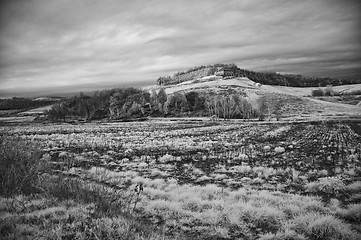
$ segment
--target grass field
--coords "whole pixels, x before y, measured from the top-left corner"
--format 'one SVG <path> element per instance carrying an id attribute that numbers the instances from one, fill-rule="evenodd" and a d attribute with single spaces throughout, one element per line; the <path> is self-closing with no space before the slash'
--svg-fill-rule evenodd
<path id="1" fill-rule="evenodd" d="M 2 166 L 8 166 L 8 170 L 2 173 L 2 192 L 0 214 L 0 234 L 3 239 L 197 239 L 359 239 L 361 232 L 359 225 L 361 201 L 361 122 L 265 123 L 152 120 L 145 122 L 113 123 L 93 123 L 77 125 L 65 124 L 36 124 L 13 127 L 3 126 L 0 131 L 4 134 L 2 142 Z M 20 166 L 33 161 L 31 174 L 21 174 L 15 170 L 25 169 Z"/>

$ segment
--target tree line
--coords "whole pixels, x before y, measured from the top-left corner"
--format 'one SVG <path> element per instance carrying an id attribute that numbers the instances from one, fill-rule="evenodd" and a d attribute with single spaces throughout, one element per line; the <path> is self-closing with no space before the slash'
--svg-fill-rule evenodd
<path id="1" fill-rule="evenodd" d="M 334 86 L 350 84 L 356 84 L 361 83 L 361 80 L 357 79 L 336 79 L 328 77 L 311 77 L 303 76 L 299 74 L 281 74 L 274 72 L 258 72 L 245 69 L 240 69 L 240 73 L 239 77 L 246 77 L 253 81 L 266 85 L 275 85 L 295 87 L 324 87 L 330 85 Z M 185 71 L 181 71 L 176 73 L 172 76 L 160 77 L 156 80 L 158 85 L 167 85 L 179 83 L 181 82 L 179 76 L 187 74 L 192 72 L 201 70 L 207 68 L 209 68 L 208 75 L 213 75 L 217 69 L 222 68 L 239 68 L 234 63 L 230 64 L 223 64 L 219 63 L 219 64 L 195 67 Z M 185 78 L 185 80 L 191 80 L 186 78 Z"/>
<path id="2" fill-rule="evenodd" d="M 0 110 L 23 110 L 36 108 L 46 106 L 54 103 L 57 101 L 52 99 L 44 100 L 33 100 L 35 99 L 16 97 L 12 97 L 14 98 L 4 99 L 0 99 Z"/>
<path id="3" fill-rule="evenodd" d="M 156 90 L 149 91 L 133 88 L 125 88 L 121 89 L 114 89 L 94 92 L 92 95 L 79 94 L 53 106 L 47 113 L 50 120 L 57 121 L 65 121 L 68 119 L 81 119 L 85 121 L 104 119 L 116 120 L 123 119 L 140 118 L 148 116 L 167 117 L 193 117 L 191 116 L 207 117 L 212 116 L 216 118 L 230 119 L 234 118 L 243 119 L 250 119 L 255 118 L 262 119 L 273 117 L 279 108 L 280 100 L 274 97 L 265 95 L 259 98 L 256 104 L 251 104 L 248 99 L 237 93 L 219 95 L 206 92 L 199 92 L 195 91 L 185 92 L 176 92 L 172 94 L 167 94 L 163 88 Z"/>
<path id="4" fill-rule="evenodd" d="M 325 87 L 330 85 L 335 86 L 351 84 L 356 84 L 361 83 L 361 80 L 349 79 L 336 79 L 328 77 L 308 77 L 297 74 L 281 74 L 273 72 L 257 72 L 244 69 L 240 69 L 243 76 L 248 78 L 256 82 L 266 85 L 275 85 L 295 87 Z"/>

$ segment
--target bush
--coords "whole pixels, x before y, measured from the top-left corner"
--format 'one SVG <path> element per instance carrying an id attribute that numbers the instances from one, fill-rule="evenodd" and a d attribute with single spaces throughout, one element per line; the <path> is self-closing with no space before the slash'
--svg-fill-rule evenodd
<path id="1" fill-rule="evenodd" d="M 257 208 L 256 213 L 255 215 L 251 217 L 251 221 L 254 225 L 255 227 L 259 229 L 263 232 L 268 232 L 275 233 L 282 228 L 282 220 L 284 217 L 282 212 L 276 209 L 271 208 L 273 207 L 269 207 L 263 206 L 265 207 Z"/>
<path id="2" fill-rule="evenodd" d="M 335 95 L 335 91 L 333 90 L 332 86 L 327 86 L 324 91 L 324 95 L 327 96 L 334 96 Z"/>
<path id="3" fill-rule="evenodd" d="M 33 145 L 20 139 L 0 137 L 0 142 L 0 195 L 7 197 L 19 194 L 30 194 L 39 192 L 39 188 L 37 187 L 39 175 L 46 167 L 45 161 L 41 160 L 41 152 Z"/>
<path id="4" fill-rule="evenodd" d="M 291 230 L 293 230 L 298 233 L 304 235 L 309 239 L 325 239 L 334 240 L 338 239 L 343 240 L 359 239 L 360 236 L 354 231 L 352 229 L 352 225 L 345 223 L 341 220 L 334 217 L 330 215 L 323 215 L 323 216 L 318 213 L 308 213 L 310 214 L 302 215 L 294 219 L 294 222 Z"/>
<path id="5" fill-rule="evenodd" d="M 347 209 L 341 211 L 341 214 L 340 212 L 341 217 L 351 222 L 360 223 L 361 221 L 361 204 L 350 204 Z"/>
<path id="6" fill-rule="evenodd" d="M 353 193 L 357 192 L 361 192 L 361 181 L 357 181 L 355 182 L 354 182 L 346 186 L 346 190 L 351 192 Z"/>
<path id="7" fill-rule="evenodd" d="M 350 225 L 343 223 L 342 221 L 331 216 L 324 216 L 323 218 L 317 219 L 309 224 L 307 231 L 308 234 L 311 239 L 328 239 L 332 240 L 332 239 L 336 240 L 341 239 L 350 239 L 348 240 L 354 239 L 358 239 L 355 232 L 352 231 Z"/>
<path id="8" fill-rule="evenodd" d="M 315 89 L 317 90 L 312 90 L 312 96 L 316 97 L 317 96 L 324 96 L 324 91 L 321 89 Z"/>
<path id="9" fill-rule="evenodd" d="M 343 183 L 341 179 L 334 177 L 323 177 L 325 178 L 321 178 L 316 182 L 311 182 L 306 185 L 306 191 L 320 196 L 322 197 L 324 201 L 328 202 L 331 198 L 337 198 L 344 197 L 344 195 L 346 188 L 345 184 Z"/>
<path id="10" fill-rule="evenodd" d="M 280 231 L 275 234 L 268 233 L 260 236 L 259 240 L 306 240 L 307 238 L 303 235 L 299 234 L 294 231 L 290 230 L 285 230 L 287 231 Z"/>
<path id="11" fill-rule="evenodd" d="M 361 90 L 355 90 L 348 92 L 344 93 L 344 95 L 361 95 Z"/>

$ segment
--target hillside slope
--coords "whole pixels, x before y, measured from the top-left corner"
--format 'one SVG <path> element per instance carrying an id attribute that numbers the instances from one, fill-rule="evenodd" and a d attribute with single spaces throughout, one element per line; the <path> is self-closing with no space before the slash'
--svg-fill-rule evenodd
<path id="1" fill-rule="evenodd" d="M 313 90 L 316 90 L 321 88 L 319 87 L 293 87 L 277 86 L 277 89 L 281 90 L 286 93 L 291 95 L 300 96 L 310 96 Z M 333 90 L 338 93 L 346 94 L 358 91 L 361 91 L 361 84 L 353 84 L 349 85 L 344 85 L 336 86 L 332 87 Z"/>
<path id="2" fill-rule="evenodd" d="M 277 86 L 265 85 L 261 85 L 245 77 L 239 77 L 241 78 L 223 79 L 202 82 L 183 84 L 178 84 L 163 86 L 167 94 L 172 94 L 176 92 L 183 92 L 185 93 L 190 91 L 207 92 L 219 93 L 223 91 L 230 91 L 242 93 L 253 105 L 257 105 L 257 99 L 261 96 L 268 94 L 273 94 L 282 100 L 283 105 L 282 118 L 292 120 L 304 119 L 315 120 L 321 120 L 330 118 L 334 119 L 349 118 L 361 118 L 361 106 L 329 102 L 324 101 L 310 97 L 312 90 L 317 88 L 304 88 Z M 356 89 L 361 88 L 361 84 L 349 85 L 335 87 L 336 91 Z M 160 86 L 154 85 L 145 88 L 149 90 L 156 90 L 161 88 Z"/>
<path id="3" fill-rule="evenodd" d="M 193 83 L 182 85 L 180 84 L 167 86 L 165 89 L 166 93 L 169 94 L 179 91 L 193 90 L 223 86 L 235 86 L 245 88 L 255 89 L 259 88 L 255 85 L 256 83 L 247 78 L 235 78 L 231 79 L 220 79 L 212 81 L 201 82 L 197 83 Z"/>

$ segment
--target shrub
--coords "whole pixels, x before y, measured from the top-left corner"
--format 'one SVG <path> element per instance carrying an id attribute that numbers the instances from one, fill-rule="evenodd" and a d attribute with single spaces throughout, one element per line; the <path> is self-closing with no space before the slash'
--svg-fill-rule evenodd
<path id="1" fill-rule="evenodd" d="M 222 188 L 217 186 L 218 185 L 212 184 L 207 184 L 207 185 L 201 188 L 196 192 L 200 192 L 202 200 L 207 200 L 222 199 L 223 195 L 222 192 Z"/>
<path id="2" fill-rule="evenodd" d="M 201 210 L 201 203 L 200 205 L 201 200 L 197 197 L 195 197 L 187 199 L 182 202 L 182 208 L 188 211 L 195 212 L 200 212 Z"/>
<path id="3" fill-rule="evenodd" d="M 255 215 L 251 217 L 251 221 L 254 225 L 255 227 L 260 229 L 263 232 L 272 232 L 274 233 L 281 229 L 282 225 L 282 220 L 284 217 L 283 213 L 278 210 L 271 207 L 265 206 L 260 208 L 259 208 L 255 211 Z"/>
<path id="4" fill-rule="evenodd" d="M 330 85 L 326 87 L 324 91 L 324 95 L 327 96 L 334 96 L 335 95 L 335 91 L 333 90 L 332 85 L 331 87 Z"/>
<path id="5" fill-rule="evenodd" d="M 134 184 L 147 184 L 151 181 L 150 179 L 139 176 L 135 177 L 130 181 Z"/>
<path id="6" fill-rule="evenodd" d="M 6 196 L 10 196 L 18 194 L 28 194 L 35 193 L 40 191 L 37 186 L 40 173 L 45 170 L 46 166 L 45 161 L 41 160 L 41 152 L 33 145 L 20 139 L 0 137 L 0 142 L 0 195 Z"/>
<path id="7" fill-rule="evenodd" d="M 334 177 L 323 177 L 325 178 L 321 178 L 316 182 L 311 182 L 306 185 L 306 191 L 319 195 L 323 197 L 323 200 L 328 201 L 332 198 L 339 197 L 343 194 L 345 193 L 346 187 L 344 183 L 343 183 L 341 179 Z"/>
<path id="8" fill-rule="evenodd" d="M 252 168 L 250 166 L 246 165 L 242 165 L 240 166 L 236 166 L 232 167 L 232 171 L 233 170 L 236 172 L 246 174 L 244 173 L 248 173 L 252 171 Z"/>
<path id="9" fill-rule="evenodd" d="M 316 90 L 312 90 L 312 96 L 316 97 L 317 96 L 324 96 L 324 91 L 321 89 L 314 89 Z"/>
<path id="10" fill-rule="evenodd" d="M 318 188 L 318 183 L 316 182 L 310 182 L 306 184 L 306 190 L 307 192 L 316 193 Z"/>
<path id="11" fill-rule="evenodd" d="M 150 173 L 150 176 L 153 177 L 164 177 L 168 176 L 168 173 L 162 171 L 158 169 L 152 169 Z"/>
<path id="12" fill-rule="evenodd" d="M 166 184 L 165 180 L 161 179 L 152 179 L 154 180 L 147 179 L 147 181 L 144 181 L 145 186 L 157 189 L 161 189 L 165 187 L 166 185 Z"/>
<path id="13" fill-rule="evenodd" d="M 356 233 L 352 231 L 350 225 L 346 224 L 340 220 L 335 218 L 332 216 L 325 216 L 323 217 L 315 220 L 308 225 L 307 233 L 311 239 L 322 239 L 339 240 L 344 239 L 346 240 L 357 239 Z"/>
<path id="14" fill-rule="evenodd" d="M 232 206 L 228 209 L 229 213 L 229 219 L 233 222 L 238 225 L 242 223 L 242 221 L 246 223 L 250 227 L 254 230 L 261 233 L 269 233 L 267 232 L 275 233 L 282 228 L 282 221 L 285 217 L 282 212 L 274 208 L 269 206 L 265 206 L 259 207 L 253 206 L 247 203 L 246 204 L 242 203 L 243 204 L 237 204 Z M 241 220 L 237 224 L 237 219 Z M 239 213 L 235 213 L 236 210 Z"/>
<path id="15" fill-rule="evenodd" d="M 309 223 L 318 219 L 321 218 L 322 215 L 318 212 L 307 212 L 294 218 L 293 221 L 291 228 L 293 230 L 299 233 L 303 233 L 307 232 L 307 227 L 309 224 Z"/>
<path id="16" fill-rule="evenodd" d="M 345 223 L 341 220 L 334 217 L 330 215 L 321 215 L 318 213 L 307 213 L 309 214 L 302 215 L 294 219 L 293 226 L 290 228 L 298 233 L 304 235 L 310 239 L 317 239 L 342 240 L 342 239 L 346 240 L 358 239 L 357 233 L 352 230 L 350 224 Z"/>
<path id="17" fill-rule="evenodd" d="M 325 178 L 320 178 L 318 182 L 319 190 L 320 191 L 327 193 L 334 194 L 336 194 L 345 189 L 345 186 L 341 179 L 333 177 L 329 177 Z"/>
<path id="18" fill-rule="evenodd" d="M 156 200 L 154 200 L 145 206 L 144 207 L 147 211 L 153 215 L 157 216 L 161 216 L 163 218 L 167 220 L 178 220 L 182 218 L 187 216 L 187 212 L 186 211 L 182 209 L 181 205 L 177 202 L 173 202 L 160 199 Z"/>
<path id="19" fill-rule="evenodd" d="M 278 146 L 278 147 L 275 148 L 275 152 L 277 153 L 281 153 L 285 152 L 285 148 L 283 147 Z"/>
<path id="20" fill-rule="evenodd" d="M 310 201 L 306 203 L 301 207 L 302 211 L 307 213 L 310 212 L 315 212 L 325 214 L 323 213 L 328 213 L 329 209 L 325 207 L 321 201 Z"/>
<path id="21" fill-rule="evenodd" d="M 345 95 L 361 95 L 361 90 L 352 90 L 354 91 L 347 92 Z"/>
<path id="22" fill-rule="evenodd" d="M 282 211 L 285 215 L 285 218 L 288 219 L 292 219 L 296 217 L 296 216 L 300 214 L 301 210 L 301 208 L 299 206 L 290 204 L 285 206 L 284 206 L 282 210 Z"/>
<path id="23" fill-rule="evenodd" d="M 198 183 L 209 181 L 211 178 L 210 177 L 203 175 L 205 176 L 202 176 L 196 179 L 195 182 Z"/>
<path id="24" fill-rule="evenodd" d="M 138 173 L 134 171 L 129 171 L 131 170 L 124 172 L 124 177 L 134 178 L 138 176 Z"/>
<path id="25" fill-rule="evenodd" d="M 361 193 L 355 193 L 351 195 L 350 195 L 348 199 L 348 202 L 351 203 L 357 203 L 361 202 Z"/>
<path id="26" fill-rule="evenodd" d="M 247 223 L 241 222 L 237 224 L 232 224 L 229 226 L 228 235 L 229 235 L 231 239 L 253 239 L 255 238 L 254 234 L 255 235 L 249 227 Z"/>
<path id="27" fill-rule="evenodd" d="M 354 193 L 355 192 L 361 192 L 361 181 L 357 181 L 355 182 L 354 182 L 346 186 L 346 190 L 347 190 Z"/>
<path id="28" fill-rule="evenodd" d="M 347 209 L 340 211 L 342 212 L 338 215 L 341 215 L 341 217 L 351 222 L 360 223 L 361 221 L 361 204 L 350 204 Z"/>
<path id="29" fill-rule="evenodd" d="M 169 162 L 173 160 L 173 156 L 169 154 L 167 154 L 159 158 L 159 160 L 162 164 L 163 163 Z"/>
<path id="30" fill-rule="evenodd" d="M 280 231 L 274 234 L 268 233 L 260 236 L 259 240 L 305 240 L 307 239 L 304 235 L 296 233 L 295 231 L 291 230 L 287 230 L 283 231 Z"/>

